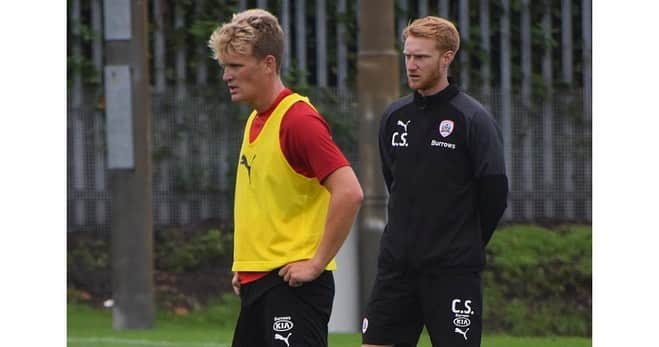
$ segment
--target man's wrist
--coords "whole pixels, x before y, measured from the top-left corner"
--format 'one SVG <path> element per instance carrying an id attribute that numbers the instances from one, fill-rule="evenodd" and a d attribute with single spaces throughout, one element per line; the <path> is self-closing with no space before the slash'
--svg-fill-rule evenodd
<path id="1" fill-rule="evenodd" d="M 311 258 L 310 261 L 315 270 L 320 274 L 324 269 L 326 265 L 327 264 L 323 264 L 323 262 L 318 259 L 314 257 L 315 258 Z"/>

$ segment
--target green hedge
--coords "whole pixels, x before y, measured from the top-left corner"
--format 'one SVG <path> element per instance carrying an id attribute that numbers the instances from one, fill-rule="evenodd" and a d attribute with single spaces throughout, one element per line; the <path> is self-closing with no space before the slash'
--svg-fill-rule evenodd
<path id="1" fill-rule="evenodd" d="M 191 229 L 177 228 L 168 228 L 155 231 L 153 244 L 154 278 L 157 306 L 167 310 L 181 310 L 188 311 L 197 309 L 230 290 L 232 249 L 233 245 L 232 232 L 214 226 Z M 68 233 L 67 274 L 68 298 L 72 301 L 86 301 L 97 306 L 112 295 L 111 276 L 110 245 L 111 241 L 109 235 L 90 232 Z"/>
<path id="2" fill-rule="evenodd" d="M 227 259 L 232 258 L 233 244 L 232 233 L 222 232 L 218 229 L 211 229 L 194 232 L 183 232 L 179 229 L 175 228 L 160 230 L 155 233 L 154 257 L 156 262 L 155 267 L 158 270 L 178 273 L 183 272 L 191 272 L 214 268 L 225 265 Z"/>
<path id="3" fill-rule="evenodd" d="M 592 264 L 591 259 L 591 228 L 584 226 L 566 226 L 549 229 L 528 225 L 500 227 L 487 248 L 488 264 L 483 274 L 484 288 L 484 324 L 488 333 L 503 333 L 522 336 L 555 335 L 590 336 L 592 332 L 591 313 Z M 214 309 L 213 301 L 230 291 L 230 269 L 232 245 L 231 231 L 224 228 L 202 228 L 192 231 L 173 228 L 155 231 L 154 236 L 154 253 L 156 292 L 159 307 L 171 311 L 183 308 L 192 311 Z M 109 240 L 94 233 L 69 233 L 68 258 L 69 299 L 100 303 L 111 295 L 109 247 Z M 221 311 L 228 308 L 219 305 Z"/>
<path id="4" fill-rule="evenodd" d="M 491 332 L 503 332 L 515 335 L 557 335 L 588 336 L 592 335 L 592 302 L 591 298 L 592 286 L 592 235 L 590 226 L 566 226 L 550 229 L 527 225 L 502 227 L 497 231 L 487 249 L 488 264 L 483 274 L 485 310 L 484 314 L 485 328 Z"/>

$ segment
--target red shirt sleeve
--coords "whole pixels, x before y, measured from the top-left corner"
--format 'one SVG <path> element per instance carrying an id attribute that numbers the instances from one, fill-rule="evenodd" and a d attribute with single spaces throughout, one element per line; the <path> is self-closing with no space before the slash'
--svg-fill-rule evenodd
<path id="1" fill-rule="evenodd" d="M 293 169 L 298 173 L 307 177 L 315 177 L 321 182 L 338 168 L 351 165 L 333 140 L 328 124 L 322 116 L 311 107 L 303 102 L 296 102 L 288 111 L 282 121 L 280 131 L 280 142 L 284 155 Z"/>

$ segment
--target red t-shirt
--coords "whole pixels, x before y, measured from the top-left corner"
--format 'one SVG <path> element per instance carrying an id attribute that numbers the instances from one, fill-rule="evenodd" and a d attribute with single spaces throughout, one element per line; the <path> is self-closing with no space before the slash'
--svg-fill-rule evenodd
<path id="1" fill-rule="evenodd" d="M 332 172 L 342 167 L 351 165 L 333 140 L 327 123 L 322 116 L 306 103 L 298 102 L 291 106 L 282 120 L 280 130 L 280 143 L 282 152 L 290 165 L 296 172 L 307 177 L 316 177 L 321 184 Z M 271 106 L 265 111 L 258 114 L 252 122 L 249 134 L 250 144 L 258 137 L 266 121 L 282 99 L 293 92 L 286 87 L 277 97 Z M 239 272 L 239 280 L 242 285 L 266 276 L 267 272 Z"/>

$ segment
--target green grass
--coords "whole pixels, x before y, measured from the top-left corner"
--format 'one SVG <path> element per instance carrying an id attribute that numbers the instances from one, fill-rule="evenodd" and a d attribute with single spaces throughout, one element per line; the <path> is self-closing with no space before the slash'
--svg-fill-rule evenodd
<path id="1" fill-rule="evenodd" d="M 219 306 L 200 312 L 196 312 L 184 317 L 163 313 L 158 313 L 154 329 L 144 330 L 116 331 L 112 329 L 112 314 L 110 310 L 104 310 L 94 309 L 82 304 L 69 304 L 67 310 L 67 346 L 76 347 L 124 347 L 147 346 L 188 347 L 225 347 L 230 346 L 233 326 L 235 322 L 235 310 L 229 307 L 235 303 L 230 302 L 223 307 Z M 591 339 L 571 337 L 518 337 L 491 335 L 485 335 L 481 346 L 488 347 L 581 347 L 592 346 Z M 329 343 L 330 347 L 349 347 L 360 346 L 361 342 L 360 334 L 330 334 Z M 428 336 L 424 333 L 418 346 L 431 347 Z"/>

